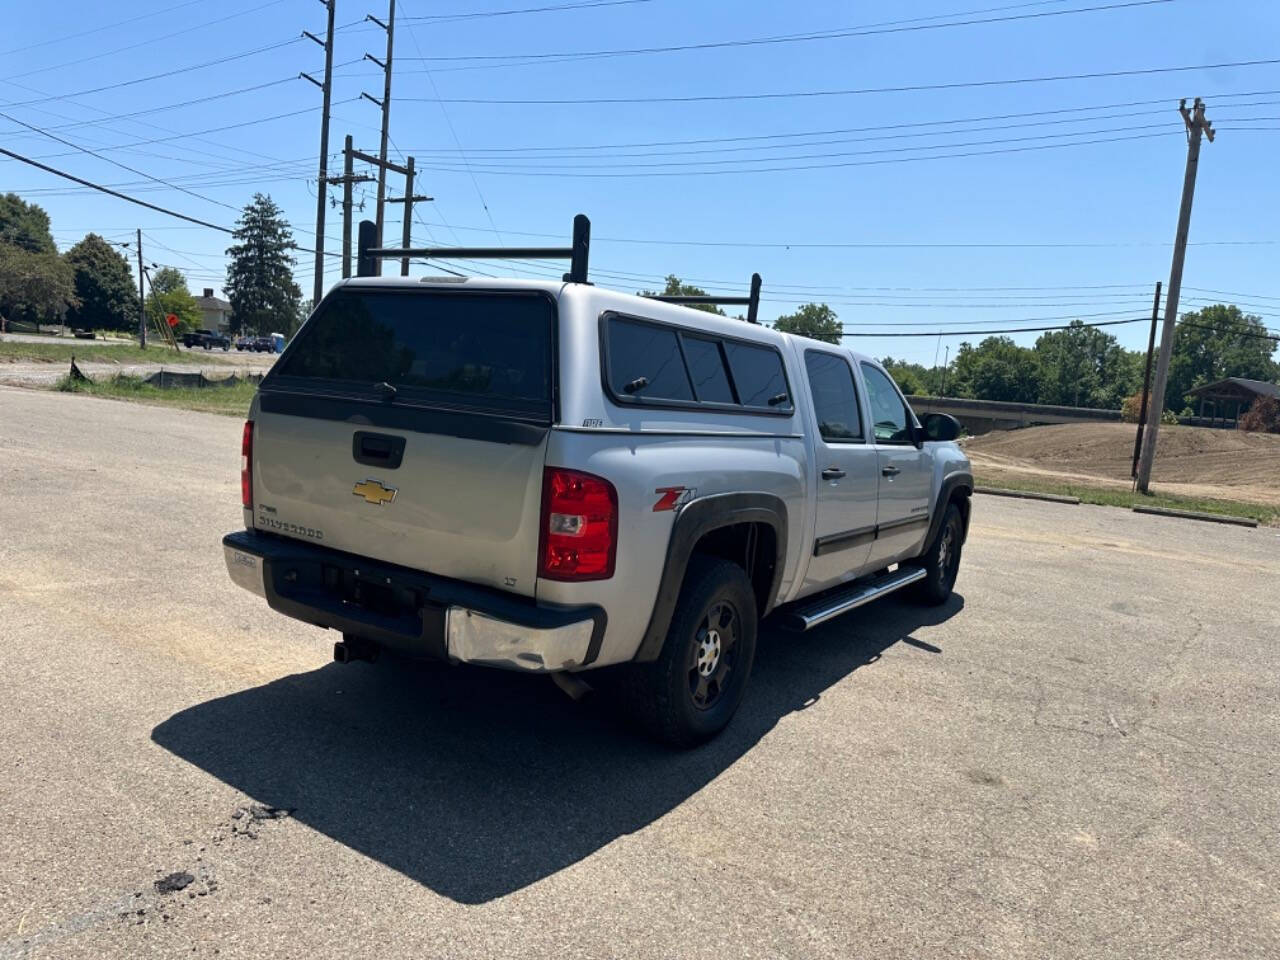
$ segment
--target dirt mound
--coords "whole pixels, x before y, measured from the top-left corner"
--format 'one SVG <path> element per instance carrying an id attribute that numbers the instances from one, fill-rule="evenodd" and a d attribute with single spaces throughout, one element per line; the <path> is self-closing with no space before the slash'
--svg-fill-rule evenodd
<path id="1" fill-rule="evenodd" d="M 1280 503 L 1280 436 L 1194 427 L 1160 426 L 1152 481 L 1166 491 L 1201 496 L 1243 499 L 1264 503 Z M 1004 432 L 995 432 L 966 441 L 966 449 L 981 473 L 982 465 L 992 470 L 1055 476 L 1065 479 L 1095 479 L 1128 484 L 1136 426 L 1126 423 L 1048 425 Z"/>

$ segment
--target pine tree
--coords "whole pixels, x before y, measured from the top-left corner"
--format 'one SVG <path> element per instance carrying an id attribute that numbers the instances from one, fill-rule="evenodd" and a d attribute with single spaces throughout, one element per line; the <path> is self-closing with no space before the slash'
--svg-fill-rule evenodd
<path id="1" fill-rule="evenodd" d="M 231 328 L 233 332 L 263 334 L 271 332 L 292 333 L 299 323 L 302 294 L 291 273 L 296 261 L 291 252 L 294 246 L 291 230 L 280 209 L 268 196 L 256 194 L 246 207 L 233 234 L 236 243 L 226 251 L 231 260 L 224 289 L 232 306 Z"/>

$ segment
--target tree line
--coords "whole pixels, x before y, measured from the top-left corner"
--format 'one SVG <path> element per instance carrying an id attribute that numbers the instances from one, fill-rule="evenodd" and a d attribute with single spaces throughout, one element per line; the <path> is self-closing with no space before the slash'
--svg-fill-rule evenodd
<path id="1" fill-rule="evenodd" d="M 1141 393 L 1146 352 L 1124 349 L 1114 335 L 1076 319 L 1066 329 L 1043 332 L 1031 347 L 1019 345 L 1010 336 L 992 335 L 974 344 L 965 340 L 947 365 L 928 367 L 889 356 L 881 359 L 905 393 L 1121 410 L 1126 400 Z M 1234 305 L 1218 304 L 1183 315 L 1176 326 L 1164 407 L 1174 414 L 1193 414 L 1191 389 L 1234 376 L 1271 382 L 1280 381 L 1280 364 L 1272 359 L 1277 345 L 1259 316 L 1247 314 Z M 808 303 L 777 319 L 773 328 L 833 343 L 840 343 L 844 330 L 834 310 L 825 303 Z M 668 276 L 665 294 L 705 295 L 705 291 Z"/>
<path id="2" fill-rule="evenodd" d="M 39 331 L 41 325 L 61 323 L 76 329 L 133 332 L 138 328 L 139 308 L 136 268 L 116 245 L 91 232 L 64 253 L 59 253 L 52 235 L 49 215 L 39 206 L 11 193 L 0 195 L 0 330 L 19 324 Z M 289 225 L 271 198 L 258 193 L 244 209 L 232 234 L 233 243 L 226 252 L 230 260 L 223 288 L 231 305 L 231 333 L 294 332 L 304 317 L 302 294 L 292 275 L 294 243 Z M 168 314 L 178 317 L 178 331 L 203 326 L 202 313 L 180 269 L 153 265 L 145 306 L 149 325 L 166 323 Z"/>

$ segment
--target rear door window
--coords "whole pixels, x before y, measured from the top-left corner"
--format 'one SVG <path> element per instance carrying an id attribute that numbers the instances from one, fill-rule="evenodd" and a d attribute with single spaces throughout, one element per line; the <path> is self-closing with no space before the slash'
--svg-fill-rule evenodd
<path id="1" fill-rule="evenodd" d="M 618 318 L 609 321 L 609 381 L 614 393 L 622 397 L 684 401 L 692 401 L 694 397 L 675 329 Z"/>
<path id="2" fill-rule="evenodd" d="M 340 291 L 329 298 L 302 329 L 270 375 L 268 386 L 386 401 L 391 394 L 396 402 L 484 412 L 532 414 L 550 423 L 553 397 L 552 382 L 555 313 L 553 301 L 540 294 L 502 294 L 425 291 L 372 291 L 355 288 Z"/>

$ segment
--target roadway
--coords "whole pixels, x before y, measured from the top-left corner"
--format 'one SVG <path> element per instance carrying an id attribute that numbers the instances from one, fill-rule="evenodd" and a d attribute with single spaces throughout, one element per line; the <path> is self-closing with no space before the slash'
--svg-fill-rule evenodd
<path id="1" fill-rule="evenodd" d="M 277 957 L 963 958 L 994 957 L 1254 958 L 1280 955 L 1280 772 L 1277 768 L 1280 531 L 1201 525 L 1101 508 L 979 498 L 954 602 L 930 611 L 890 599 L 798 638 L 766 630 L 748 698 L 729 733 L 703 749 L 676 754 L 633 736 L 601 702 L 572 703 L 547 680 L 482 671 L 331 664 L 332 635 L 280 617 L 226 580 L 218 538 L 240 524 L 238 420 L 56 393 L 0 388 L 0 650 L 0 958 Z M 183 889 L 161 893 L 154 884 L 175 873 L 191 878 Z"/>

